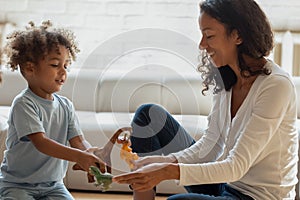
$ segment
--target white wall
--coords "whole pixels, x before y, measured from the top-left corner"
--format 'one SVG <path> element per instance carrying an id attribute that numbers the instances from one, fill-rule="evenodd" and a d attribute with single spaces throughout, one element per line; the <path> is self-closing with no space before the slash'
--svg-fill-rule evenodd
<path id="1" fill-rule="evenodd" d="M 0 0 L 0 21 L 8 21 L 16 23 L 20 27 L 24 27 L 30 19 L 38 23 L 46 19 L 51 19 L 55 25 L 64 26 L 73 29 L 77 36 L 81 50 L 76 66 L 83 66 L 91 65 L 101 67 L 121 62 L 125 65 L 137 66 L 150 64 L 154 62 L 163 65 L 167 65 L 171 67 L 170 63 L 160 63 L 161 60 L 165 60 L 169 57 L 170 61 L 178 58 L 192 64 L 196 64 L 197 50 L 197 44 L 200 37 L 197 22 L 199 8 L 198 4 L 200 0 Z M 275 29 L 287 29 L 300 30 L 300 0 L 258 0 L 258 2 L 266 12 L 272 24 Z M 147 28 L 147 33 L 138 30 L 143 28 Z M 186 52 L 191 56 L 181 55 L 182 52 Z"/>

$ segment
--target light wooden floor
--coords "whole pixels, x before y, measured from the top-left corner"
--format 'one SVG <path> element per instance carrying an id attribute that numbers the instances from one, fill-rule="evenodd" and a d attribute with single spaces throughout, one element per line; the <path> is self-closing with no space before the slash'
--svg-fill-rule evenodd
<path id="1" fill-rule="evenodd" d="M 71 191 L 71 193 L 75 199 L 76 200 L 120 200 L 132 200 L 132 195 L 127 193 L 100 193 L 75 191 Z M 168 197 L 166 196 L 158 196 L 157 195 L 156 200 L 164 200 Z"/>

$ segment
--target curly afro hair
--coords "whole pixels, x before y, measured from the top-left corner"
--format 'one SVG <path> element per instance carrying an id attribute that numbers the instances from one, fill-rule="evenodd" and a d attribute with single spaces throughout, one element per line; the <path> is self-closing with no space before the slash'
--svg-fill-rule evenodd
<path id="1" fill-rule="evenodd" d="M 7 42 L 3 49 L 3 53 L 7 59 L 6 63 L 7 67 L 13 70 L 17 70 L 19 67 L 22 73 L 22 68 L 27 62 L 31 62 L 36 64 L 42 59 L 49 53 L 54 50 L 58 50 L 58 45 L 65 46 L 69 51 L 70 56 L 73 61 L 77 60 L 76 59 L 76 54 L 80 51 L 75 40 L 75 36 L 73 32 L 69 30 L 62 28 L 52 28 L 52 24 L 49 20 L 42 22 L 42 26 L 36 26 L 31 20 L 25 30 L 17 30 L 13 32 L 7 36 Z"/>

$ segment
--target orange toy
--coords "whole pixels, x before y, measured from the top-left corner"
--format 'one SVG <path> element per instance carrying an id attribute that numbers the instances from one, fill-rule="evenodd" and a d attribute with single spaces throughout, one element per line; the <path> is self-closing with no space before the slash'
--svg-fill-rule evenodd
<path id="1" fill-rule="evenodd" d="M 134 160 L 138 160 L 138 156 L 137 154 L 132 152 L 132 148 L 130 148 L 131 143 L 130 142 L 130 135 L 132 131 L 132 127 L 122 127 L 124 128 L 119 128 L 113 135 L 103 148 L 100 149 L 94 152 L 94 154 L 106 163 L 107 172 L 111 174 L 111 153 L 115 142 L 122 144 L 122 149 L 121 147 L 120 155 L 121 159 L 125 160 L 125 162 L 129 165 L 130 169 L 134 169 Z M 73 165 L 73 170 L 84 170 L 77 164 Z M 94 178 L 93 176 L 89 176 L 89 182 L 94 182 Z"/>
<path id="2" fill-rule="evenodd" d="M 118 143 L 123 145 L 120 151 L 120 155 L 121 159 L 125 160 L 125 161 L 129 166 L 130 169 L 132 169 L 134 168 L 134 164 L 133 162 L 139 158 L 137 154 L 132 152 L 132 148 L 129 146 L 131 145 L 129 133 L 125 133 L 123 136 L 119 136 L 117 140 Z"/>

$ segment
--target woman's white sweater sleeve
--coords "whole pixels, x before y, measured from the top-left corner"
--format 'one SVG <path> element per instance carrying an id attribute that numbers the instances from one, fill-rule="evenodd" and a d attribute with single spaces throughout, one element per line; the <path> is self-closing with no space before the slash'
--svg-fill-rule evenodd
<path id="1" fill-rule="evenodd" d="M 172 155 L 176 158 L 179 163 L 193 163 L 206 162 L 210 161 L 215 160 L 221 155 L 224 144 L 224 137 L 221 137 L 221 134 L 215 122 L 218 114 L 218 110 L 216 104 L 220 104 L 219 103 L 218 97 L 213 99 L 213 104 L 212 109 L 213 109 L 208 117 L 208 129 L 206 129 L 204 134 L 195 144 L 188 148 L 182 151 L 176 153 L 172 153 Z"/>

